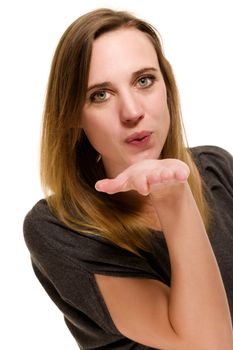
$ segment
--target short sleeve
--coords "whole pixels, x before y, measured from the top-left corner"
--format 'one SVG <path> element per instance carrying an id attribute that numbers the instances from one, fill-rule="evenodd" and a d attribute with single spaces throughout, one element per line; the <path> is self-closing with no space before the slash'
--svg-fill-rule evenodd
<path id="1" fill-rule="evenodd" d="M 208 230 L 209 239 L 216 257 L 228 298 L 231 314 L 233 317 L 233 276 L 232 272 L 233 262 L 233 217 L 232 213 L 233 203 L 233 157 L 229 152 L 219 147 L 213 146 L 202 146 L 192 149 L 193 154 L 205 185 L 206 193 L 206 198 L 209 204 L 210 220 Z"/>
<path id="2" fill-rule="evenodd" d="M 24 224 L 24 234 L 25 240 L 30 251 L 34 256 L 38 256 L 38 260 L 47 257 L 40 254 L 46 255 L 46 247 L 51 249 L 59 255 L 70 259 L 74 265 L 77 265 L 84 270 L 91 273 L 95 273 L 125 277 L 129 276 L 153 278 L 159 278 L 159 274 L 155 269 L 151 267 L 147 260 L 115 245 L 110 241 L 98 235 L 92 234 L 81 234 L 66 227 L 55 217 L 50 213 L 45 200 L 41 200 L 29 213 L 25 219 Z"/>
<path id="3" fill-rule="evenodd" d="M 91 332 L 90 341 L 94 341 L 98 335 L 101 340 L 101 333 L 104 329 L 105 335 L 105 341 L 110 333 L 117 340 L 123 337 L 116 328 L 112 320 L 102 296 L 97 285 L 94 274 L 102 274 L 116 276 L 160 279 L 159 273 L 144 259 L 116 246 L 103 237 L 91 235 L 83 235 L 71 230 L 62 224 L 53 216 L 49 210 L 45 200 L 40 200 L 28 214 L 24 221 L 24 237 L 30 253 L 35 274 L 51 298 L 63 313 L 69 324 L 76 333 L 76 338 L 81 339 L 86 331 Z"/>
<path id="4" fill-rule="evenodd" d="M 229 152 L 222 148 L 215 146 L 199 146 L 191 149 L 195 161 L 204 180 L 207 184 L 208 188 L 212 191 L 222 188 L 227 194 L 233 198 L 233 157 Z"/>

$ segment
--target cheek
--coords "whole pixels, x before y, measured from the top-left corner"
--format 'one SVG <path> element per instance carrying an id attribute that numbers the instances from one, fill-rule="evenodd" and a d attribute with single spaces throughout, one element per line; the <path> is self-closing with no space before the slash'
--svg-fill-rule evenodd
<path id="1" fill-rule="evenodd" d="M 161 111 L 161 115 L 164 119 L 165 123 L 168 123 L 166 124 L 170 125 L 170 115 L 167 102 L 167 95 L 165 83 L 163 81 L 163 84 L 160 91 L 158 98 L 159 98 Z"/>
<path id="2" fill-rule="evenodd" d="M 167 136 L 169 131 L 170 125 L 170 114 L 166 100 L 165 103 L 163 105 L 163 111 L 161 113 L 161 119 L 162 117 L 161 121 L 162 127 L 164 131 L 165 136 Z"/>
<path id="3" fill-rule="evenodd" d="M 93 114 L 89 114 L 87 115 L 83 115 L 82 120 L 82 127 L 88 139 L 91 144 L 99 153 L 102 148 L 106 147 L 106 144 L 108 144 L 108 140 L 111 132 L 111 128 L 110 128 L 108 123 L 106 123 L 106 119 L 102 118 L 96 114 L 92 115 Z"/>
<path id="4" fill-rule="evenodd" d="M 151 100 L 148 106 L 151 106 L 150 113 L 155 116 L 158 122 L 161 123 L 161 126 L 169 125 L 170 123 L 170 115 L 167 102 L 167 97 L 165 85 L 162 85 L 161 88 L 156 91 L 156 94 L 151 97 Z"/>

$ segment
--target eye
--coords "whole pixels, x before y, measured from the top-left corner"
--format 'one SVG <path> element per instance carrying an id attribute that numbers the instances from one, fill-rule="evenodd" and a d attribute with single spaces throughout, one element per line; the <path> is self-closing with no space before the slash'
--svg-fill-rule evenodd
<path id="1" fill-rule="evenodd" d="M 137 85 L 139 85 L 139 87 L 144 88 L 150 87 L 152 84 L 153 86 L 153 84 L 155 80 L 155 76 L 151 75 L 147 75 L 147 76 L 140 77 L 137 81 Z"/>
<path id="2" fill-rule="evenodd" d="M 111 93 L 107 93 L 109 92 L 102 90 L 104 91 L 99 91 L 92 94 L 90 97 L 91 102 L 100 103 L 105 101 L 109 98 L 110 94 Z"/>

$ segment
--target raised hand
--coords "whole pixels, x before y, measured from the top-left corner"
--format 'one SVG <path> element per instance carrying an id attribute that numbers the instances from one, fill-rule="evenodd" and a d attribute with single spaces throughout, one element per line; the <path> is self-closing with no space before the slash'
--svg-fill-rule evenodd
<path id="1" fill-rule="evenodd" d="M 130 166 L 116 177 L 112 179 L 104 179 L 97 182 L 95 186 L 96 190 L 110 194 L 111 194 L 133 190 L 137 191 L 140 195 L 146 196 L 153 193 L 154 196 L 162 197 L 166 195 L 176 187 L 175 185 L 186 182 L 190 173 L 188 166 L 182 161 L 175 159 L 168 159 L 156 160 L 150 159 L 141 161 Z"/>

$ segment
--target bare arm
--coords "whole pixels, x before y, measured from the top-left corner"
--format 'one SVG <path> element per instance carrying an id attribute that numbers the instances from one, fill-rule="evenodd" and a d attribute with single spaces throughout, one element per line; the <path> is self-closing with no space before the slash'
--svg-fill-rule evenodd
<path id="1" fill-rule="evenodd" d="M 163 229 L 169 251 L 172 273 L 171 287 L 169 301 L 169 318 L 174 329 L 178 336 L 189 339 L 194 342 L 197 337 L 207 346 L 212 341 L 213 347 L 224 349 L 233 349 L 231 319 L 225 291 L 218 267 L 201 218 L 190 189 L 187 182 L 178 186 L 176 195 L 159 200 L 154 201 Z"/>
<path id="2" fill-rule="evenodd" d="M 96 185 L 105 186 L 105 191 L 111 193 L 133 189 L 144 195 L 149 195 L 152 203 L 159 217 L 168 247 L 171 262 L 172 276 L 170 289 L 156 281 L 134 281 L 130 279 L 125 283 L 114 277 L 97 276 L 97 281 L 104 296 L 112 317 L 120 331 L 127 336 L 145 344 L 167 350 L 197 349 L 204 350 L 210 349 L 233 350 L 232 328 L 229 309 L 224 288 L 218 267 L 201 218 L 187 181 L 188 173 L 186 166 L 182 162 L 171 160 L 165 161 L 144 161 L 140 169 L 140 164 L 128 168 L 126 172 L 114 180 L 105 180 Z M 132 297 L 127 299 L 127 303 L 123 302 L 118 304 L 119 308 L 114 306 L 114 301 L 109 292 L 113 286 L 123 300 L 128 292 Z M 141 322 L 146 323 L 147 336 L 139 336 Z M 128 323 L 122 318 L 129 314 Z M 124 292 L 121 296 L 121 288 Z"/>

